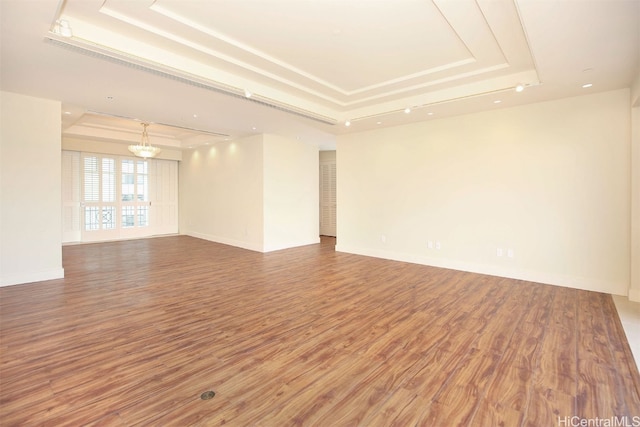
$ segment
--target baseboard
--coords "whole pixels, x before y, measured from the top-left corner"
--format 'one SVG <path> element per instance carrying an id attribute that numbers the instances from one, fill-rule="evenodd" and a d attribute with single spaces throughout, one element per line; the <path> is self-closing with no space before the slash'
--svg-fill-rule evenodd
<path id="1" fill-rule="evenodd" d="M 638 289 L 629 289 L 628 294 L 628 298 L 630 301 L 639 302 L 640 302 L 640 290 Z"/>
<path id="2" fill-rule="evenodd" d="M 265 247 L 263 252 L 270 252 L 304 246 L 320 243 L 319 235 L 317 238 L 306 241 L 294 242 L 288 242 L 284 244 L 281 244 L 273 246 Z"/>
<path id="3" fill-rule="evenodd" d="M 412 254 L 353 247 L 338 243 L 336 247 L 336 251 L 417 264 L 487 275 L 502 277 L 531 282 L 591 291 L 620 295 L 627 295 L 626 284 L 606 281 L 588 278 L 554 274 L 539 271 L 525 270 L 515 268 L 507 269 L 499 266 L 471 263 L 463 261 L 438 257 L 429 257 Z"/>
<path id="4" fill-rule="evenodd" d="M 190 236 L 210 241 L 240 248 L 254 251 L 259 252 L 263 252 L 262 245 L 255 243 L 232 239 L 224 237 L 189 231 L 181 233 L 181 234 Z"/>
<path id="5" fill-rule="evenodd" d="M 59 268 L 57 269 L 43 270 L 38 272 L 18 273 L 11 274 L 0 276 L 0 286 L 9 286 L 30 283 L 64 278 L 64 268 Z"/>

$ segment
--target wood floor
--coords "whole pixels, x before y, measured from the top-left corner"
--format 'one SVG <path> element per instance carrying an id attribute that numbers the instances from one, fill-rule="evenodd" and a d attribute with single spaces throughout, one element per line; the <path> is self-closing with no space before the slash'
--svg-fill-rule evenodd
<path id="1" fill-rule="evenodd" d="M 357 256 L 334 252 L 332 239 L 324 239 L 322 244 L 262 254 L 182 236 L 151 239 L 64 247 L 63 254 L 66 279 L 0 288 L 0 426 L 152 425 L 157 426 L 290 426 L 569 426 L 582 419 L 609 418 L 640 422 L 640 378 L 609 295 Z M 202 392 L 215 391 L 213 399 L 201 400 Z"/>

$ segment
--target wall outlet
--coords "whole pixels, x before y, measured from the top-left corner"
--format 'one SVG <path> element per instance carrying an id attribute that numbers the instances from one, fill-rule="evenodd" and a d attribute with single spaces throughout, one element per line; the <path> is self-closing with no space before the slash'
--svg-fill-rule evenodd
<path id="1" fill-rule="evenodd" d="M 510 248 L 508 249 L 507 250 L 507 256 L 510 258 L 514 258 L 514 250 Z"/>
<path id="2" fill-rule="evenodd" d="M 429 249 L 433 249 L 434 246 L 434 242 L 431 240 L 429 240 L 427 245 Z"/>
<path id="3" fill-rule="evenodd" d="M 380 239 L 382 243 L 386 243 L 386 235 L 382 235 L 381 234 Z"/>
<path id="4" fill-rule="evenodd" d="M 503 249 L 501 248 L 497 248 L 496 252 L 496 256 L 498 257 L 502 257 L 503 255 Z"/>
<path id="5" fill-rule="evenodd" d="M 441 243 L 440 241 L 436 241 L 436 246 L 435 244 L 436 250 L 440 250 L 441 248 Z"/>

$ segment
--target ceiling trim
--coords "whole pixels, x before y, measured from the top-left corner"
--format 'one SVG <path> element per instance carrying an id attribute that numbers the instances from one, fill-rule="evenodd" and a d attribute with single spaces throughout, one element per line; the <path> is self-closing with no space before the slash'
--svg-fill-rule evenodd
<path id="1" fill-rule="evenodd" d="M 335 118 L 319 114 L 257 94 L 248 97 L 244 88 L 236 87 L 202 78 L 173 68 L 137 57 L 96 44 L 86 40 L 75 37 L 64 37 L 50 31 L 45 37 L 45 40 L 54 45 L 68 49 L 81 54 L 115 63 L 200 88 L 242 99 L 322 123 L 329 125 L 336 125 L 339 120 Z"/>

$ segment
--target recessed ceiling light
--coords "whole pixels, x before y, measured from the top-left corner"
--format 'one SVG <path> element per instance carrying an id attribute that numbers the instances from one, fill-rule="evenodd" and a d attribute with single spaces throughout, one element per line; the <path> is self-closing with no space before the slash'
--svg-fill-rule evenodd
<path id="1" fill-rule="evenodd" d="M 382 124 L 382 123 L 383 122 L 379 121 L 375 124 L 379 125 Z"/>
<path id="2" fill-rule="evenodd" d="M 589 88 L 593 86 L 593 84 L 591 83 L 586 83 L 588 84 L 584 84 L 583 83 L 582 88 Z"/>
<path id="3" fill-rule="evenodd" d="M 197 118 L 199 116 L 197 114 L 193 114 L 193 118 Z"/>
<path id="4" fill-rule="evenodd" d="M 497 100 L 493 101 L 495 103 L 493 104 L 498 104 L 502 102 L 501 100 Z"/>
<path id="5" fill-rule="evenodd" d="M 431 116 L 435 114 L 433 112 L 429 112 L 428 111 L 427 115 Z"/>
<path id="6" fill-rule="evenodd" d="M 73 33 L 70 26 L 69 22 L 63 19 L 58 19 L 56 22 L 55 29 L 54 27 L 54 32 L 64 37 L 68 38 L 73 36 Z"/>
<path id="7" fill-rule="evenodd" d="M 352 124 L 351 123 L 348 119 L 346 122 L 345 120 L 345 126 L 348 127 Z"/>
<path id="8" fill-rule="evenodd" d="M 406 107 L 404 111 L 407 115 L 408 114 L 411 112 L 411 108 L 407 107 L 407 109 Z"/>
<path id="9" fill-rule="evenodd" d="M 256 130 L 257 129 L 254 125 L 252 128 L 252 130 Z"/>
<path id="10" fill-rule="evenodd" d="M 518 84 L 515 88 L 516 92 L 522 92 L 524 89 L 525 88 L 524 85 L 520 84 Z"/>
<path id="11" fill-rule="evenodd" d="M 252 96 L 252 92 L 247 89 L 245 89 L 244 92 L 246 98 L 250 98 Z"/>
<path id="12" fill-rule="evenodd" d="M 70 115 L 73 114 L 69 111 L 65 111 L 64 114 L 66 115 Z"/>

